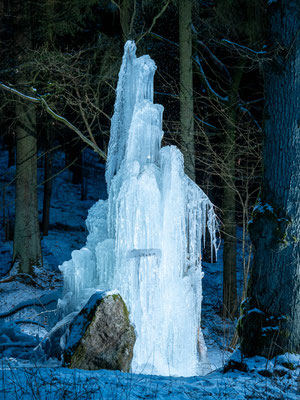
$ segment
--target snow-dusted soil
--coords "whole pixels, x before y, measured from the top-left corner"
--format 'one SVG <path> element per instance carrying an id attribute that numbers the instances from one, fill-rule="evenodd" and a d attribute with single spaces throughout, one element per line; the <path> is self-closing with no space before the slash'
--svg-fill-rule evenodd
<path id="1" fill-rule="evenodd" d="M 193 377 L 189 378 L 143 375 L 142 371 L 137 371 L 127 374 L 116 371 L 94 371 L 72 370 L 62 368 L 60 362 L 53 360 L 47 361 L 37 358 L 25 361 L 18 358 L 17 354 L 1 353 L 1 341 L 6 340 L 0 335 L 0 399 L 104 399 L 114 400 L 129 399 L 169 399 L 174 400 L 191 399 L 300 399 L 300 381 L 300 357 L 289 355 L 273 360 L 268 360 L 258 357 L 243 361 L 241 370 L 234 370 L 223 373 L 222 368 L 233 354 L 228 350 L 233 335 L 235 322 L 223 322 L 220 316 L 222 296 L 222 246 L 218 255 L 218 262 L 214 264 L 204 263 L 202 327 L 208 351 L 208 358 L 213 372 L 203 377 Z M 64 157 L 62 152 L 55 155 L 54 174 L 64 170 L 54 178 L 50 217 L 50 235 L 42 239 L 44 266 L 36 271 L 36 285 L 32 286 L 21 280 L 15 280 L 0 283 L 0 321 L 21 320 L 35 320 L 46 327 L 26 323 L 20 325 L 21 331 L 34 336 L 41 342 L 48 328 L 49 315 L 55 316 L 55 310 L 32 307 L 21 311 L 8 318 L 1 318 L 1 314 L 9 311 L 23 301 L 38 298 L 45 293 L 59 295 L 62 283 L 58 265 L 69 259 L 72 251 L 80 248 L 85 244 L 86 236 L 85 222 L 87 211 L 96 200 L 107 198 L 103 166 L 99 163 L 95 154 L 90 151 L 85 151 L 85 164 L 87 179 L 87 200 L 81 201 L 80 186 L 72 185 L 70 173 L 64 169 Z M 2 194 L 0 240 L 0 279 L 5 280 L 5 274 L 10 265 L 12 254 L 12 242 L 4 242 L 3 217 L 13 219 L 14 211 L 14 168 L 7 169 L 7 151 L 0 151 L 0 189 Z M 241 251 L 239 251 L 238 261 L 239 267 L 238 276 L 239 288 L 242 282 Z M 41 218 L 43 186 L 39 185 L 39 205 Z M 39 182 L 43 182 L 43 168 L 38 168 Z M 235 353 L 234 358 L 239 361 L 239 353 Z"/>

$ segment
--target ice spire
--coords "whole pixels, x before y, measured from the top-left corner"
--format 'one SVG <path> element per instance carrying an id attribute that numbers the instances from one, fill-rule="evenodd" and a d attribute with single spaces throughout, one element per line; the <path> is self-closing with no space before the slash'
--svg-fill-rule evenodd
<path id="1" fill-rule="evenodd" d="M 203 191 L 184 174 L 183 157 L 179 149 L 174 146 L 161 147 L 163 106 L 153 104 L 153 79 L 156 66 L 149 56 L 135 57 L 136 47 L 130 40 L 125 46 L 116 94 L 116 101 L 112 121 L 106 175 L 109 192 L 109 200 L 96 203 L 89 212 L 87 223 L 89 232 L 86 247 L 72 253 L 72 259 L 61 266 L 65 281 L 65 296 L 61 303 L 67 313 L 81 308 L 94 290 L 118 289 L 127 304 L 137 335 L 132 366 L 133 372 L 153 373 L 164 375 L 194 375 L 206 371 L 206 350 L 200 326 L 202 293 L 201 247 L 205 239 L 206 226 L 211 237 L 212 251 L 216 251 L 216 218 L 212 204 Z"/>
<path id="2" fill-rule="evenodd" d="M 136 47 L 134 41 L 127 41 L 124 48 L 124 52 L 116 92 L 116 99 L 114 109 L 114 114 L 111 121 L 110 141 L 109 143 L 106 170 L 106 180 L 109 189 L 112 178 L 119 169 L 123 160 L 125 154 L 129 129 L 132 121 L 133 111 L 136 104 L 141 102 L 145 99 L 153 103 L 153 77 L 156 69 L 156 65 L 150 57 L 146 55 L 139 58 L 136 57 Z"/>

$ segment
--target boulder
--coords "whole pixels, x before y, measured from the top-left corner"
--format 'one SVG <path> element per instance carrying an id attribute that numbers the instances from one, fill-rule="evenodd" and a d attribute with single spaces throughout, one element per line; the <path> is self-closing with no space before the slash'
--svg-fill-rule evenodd
<path id="1" fill-rule="evenodd" d="M 77 368 L 89 370 L 108 369 L 129 372 L 133 355 L 133 349 L 136 338 L 133 326 L 130 323 L 128 310 L 123 300 L 117 291 L 110 291 L 108 292 L 97 292 L 90 298 L 88 302 L 74 319 L 70 326 L 70 332 L 64 350 L 64 359 L 65 365 L 71 368 Z"/>

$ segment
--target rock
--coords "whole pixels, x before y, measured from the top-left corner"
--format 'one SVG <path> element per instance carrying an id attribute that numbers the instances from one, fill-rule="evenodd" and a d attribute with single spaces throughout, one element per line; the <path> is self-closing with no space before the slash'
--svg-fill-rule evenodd
<path id="1" fill-rule="evenodd" d="M 248 366 L 245 360 L 245 358 L 239 349 L 237 349 L 231 356 L 227 361 L 222 369 L 223 373 L 225 373 L 236 370 L 243 372 L 248 372 L 249 370 Z"/>
<path id="2" fill-rule="evenodd" d="M 130 323 L 128 310 L 123 300 L 117 291 L 112 291 L 108 292 L 97 292 L 90 298 L 88 302 L 74 319 L 70 326 L 70 332 L 64 350 L 64 363 L 71 368 L 77 368 L 91 370 L 105 369 L 118 370 L 129 372 L 133 355 L 133 349 L 136 338 L 133 326 Z"/>

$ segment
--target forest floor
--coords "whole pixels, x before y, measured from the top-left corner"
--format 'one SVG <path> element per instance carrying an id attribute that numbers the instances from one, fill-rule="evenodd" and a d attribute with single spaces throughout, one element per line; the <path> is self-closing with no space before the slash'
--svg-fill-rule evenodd
<path id="1" fill-rule="evenodd" d="M 19 279 L 6 279 L 12 256 L 12 241 L 5 241 L 4 221 L 14 221 L 14 185 L 15 167 L 7 168 L 8 156 L 7 151 L 0 151 L 0 189 L 2 195 L 0 241 L 0 292 L 0 399 L 47 399 L 105 399 L 109 400 L 166 399 L 176 400 L 205 399 L 297 399 L 300 395 L 300 356 L 288 354 L 269 360 L 259 357 L 242 360 L 238 349 L 233 353 L 229 349 L 236 321 L 223 321 L 220 315 L 222 300 L 222 245 L 219 250 L 217 263 L 203 263 L 204 276 L 203 280 L 202 327 L 207 347 L 207 353 L 211 371 L 208 375 L 192 377 L 173 377 L 145 375 L 140 370 L 127 373 L 103 370 L 97 371 L 72 370 L 62 367 L 61 362 L 55 359 L 44 359 L 38 351 L 33 358 L 33 346 L 37 347 L 47 333 L 50 314 L 55 317 L 54 308 L 42 310 L 38 307 L 26 307 L 11 316 L 5 317 L 6 313 L 23 303 L 37 302 L 43 296 L 59 298 L 62 286 L 62 279 L 58 266 L 71 257 L 71 252 L 84 246 L 87 234 L 85 223 L 88 209 L 99 199 L 103 199 L 107 197 L 104 175 L 104 166 L 98 162 L 96 154 L 90 151 L 84 152 L 84 165 L 86 178 L 87 200 L 81 200 L 81 187 L 71 183 L 71 174 L 64 166 L 65 162 L 63 153 L 57 152 L 54 159 L 53 174 L 58 174 L 53 181 L 53 190 L 51 203 L 49 235 L 42 238 L 43 259 L 44 267 L 37 269 L 34 285 Z M 9 351 L 5 345 L 8 339 L 4 331 L 9 331 L 4 321 L 16 321 L 21 331 L 16 334 L 14 345 Z M 239 243 L 238 254 L 238 284 L 240 289 L 242 284 L 242 251 Z M 38 186 L 40 219 L 42 211 L 43 185 Z M 43 183 L 43 169 L 41 165 L 38 169 L 38 182 Z M 40 321 L 40 326 L 29 323 L 32 319 Z M 231 365 L 225 374 L 223 367 L 228 364 L 230 359 Z M 26 342 L 28 336 L 32 339 L 32 343 Z M 15 272 L 11 270 L 9 277 L 13 276 Z"/>

